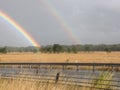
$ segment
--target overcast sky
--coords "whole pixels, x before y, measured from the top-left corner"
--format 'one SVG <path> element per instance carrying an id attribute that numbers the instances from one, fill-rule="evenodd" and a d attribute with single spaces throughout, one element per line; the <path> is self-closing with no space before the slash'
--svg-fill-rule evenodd
<path id="1" fill-rule="evenodd" d="M 120 0 L 0 0 L 0 10 L 4 11 L 6 13 L 24 28 L 27 32 L 31 34 L 31 35 L 39 44 L 44 45 L 53 44 L 55 43 L 71 45 L 69 44 L 75 44 L 71 37 L 66 31 L 64 27 L 62 25 L 66 22 L 67 26 L 71 29 L 73 36 L 75 36 L 79 44 L 116 44 L 120 43 Z M 15 31 L 15 28 L 11 28 L 8 24 L 0 18 L 0 46 L 26 46 L 31 45 L 22 35 Z M 61 22 L 58 20 L 62 18 Z"/>

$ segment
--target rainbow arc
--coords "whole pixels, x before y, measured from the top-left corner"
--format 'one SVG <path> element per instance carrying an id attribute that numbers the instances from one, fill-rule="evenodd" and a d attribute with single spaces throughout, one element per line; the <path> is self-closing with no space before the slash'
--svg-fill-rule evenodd
<path id="1" fill-rule="evenodd" d="M 29 42 L 30 43 L 34 46 L 36 47 L 40 47 L 40 46 L 36 40 L 35 42 L 35 40 L 26 30 L 15 21 L 9 16 L 5 13 L 2 11 L 0 11 L 0 17 L 3 19 L 13 27 L 16 29 L 14 30 L 17 30 L 23 37 L 24 35 L 24 39 L 25 37 Z"/>
<path id="2" fill-rule="evenodd" d="M 65 21 L 65 19 L 59 10 L 58 11 L 54 4 L 52 4 L 52 1 L 46 0 L 41 0 L 44 5 L 45 3 L 45 7 L 46 6 L 48 10 L 51 14 L 56 20 L 62 28 L 63 31 L 67 34 L 74 44 L 80 44 L 80 42 L 78 38 L 77 39 L 77 34 L 76 36 L 73 29 L 68 23 L 66 19 Z M 59 1 L 58 2 L 59 4 Z"/>

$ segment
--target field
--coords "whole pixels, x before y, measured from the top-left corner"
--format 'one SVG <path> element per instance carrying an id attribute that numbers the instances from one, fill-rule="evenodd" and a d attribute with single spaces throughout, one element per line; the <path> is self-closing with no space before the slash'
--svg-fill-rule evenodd
<path id="1" fill-rule="evenodd" d="M 120 63 L 120 52 L 113 52 L 109 53 L 103 52 L 81 52 L 76 54 L 72 53 L 69 53 L 71 54 L 67 53 L 52 54 L 46 53 L 12 53 L 4 54 L 0 54 L 0 62 L 67 62 L 65 61 L 70 62 L 74 62 L 78 63 L 76 62 L 84 63 L 82 62 L 86 63 L 90 63 L 88 62 L 93 63 Z"/>
<path id="2" fill-rule="evenodd" d="M 109 53 L 103 52 L 80 52 L 76 54 L 72 53 L 65 53 L 53 54 L 47 53 L 14 53 L 0 54 L 0 62 L 70 62 L 91 63 L 120 63 L 120 52 L 113 52 Z M 108 87 L 107 85 L 111 84 L 110 83 L 109 81 L 105 82 L 104 81 L 105 80 L 112 80 L 112 74 L 111 72 L 109 76 L 108 72 L 107 74 L 102 73 L 104 74 L 100 76 L 98 76 L 98 80 L 94 81 L 96 80 L 91 81 L 93 82 L 90 86 L 89 88 L 85 86 L 87 84 L 83 84 L 85 85 L 83 87 L 76 84 L 74 85 L 61 84 L 57 83 L 58 84 L 52 83 L 48 83 L 42 82 L 42 80 L 38 82 L 34 81 L 30 81 L 19 79 L 21 80 L 14 80 L 10 79 L 10 80 L 0 78 L 0 90 L 98 90 L 95 88 L 104 88 L 104 90 L 116 90 L 114 89 L 109 89 L 114 87 Z M 106 86 L 102 86 L 102 84 L 106 84 Z M 102 79 L 103 81 L 101 81 Z"/>

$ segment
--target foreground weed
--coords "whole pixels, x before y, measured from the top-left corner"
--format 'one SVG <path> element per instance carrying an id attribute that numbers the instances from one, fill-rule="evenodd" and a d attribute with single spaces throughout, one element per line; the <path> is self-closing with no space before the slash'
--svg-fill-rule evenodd
<path id="1" fill-rule="evenodd" d="M 112 80 L 113 73 L 110 71 L 106 71 L 108 72 L 104 72 L 99 76 L 93 80 L 92 85 L 92 89 L 100 89 L 111 90 L 110 83 L 111 85 L 111 81 L 109 80 Z"/>

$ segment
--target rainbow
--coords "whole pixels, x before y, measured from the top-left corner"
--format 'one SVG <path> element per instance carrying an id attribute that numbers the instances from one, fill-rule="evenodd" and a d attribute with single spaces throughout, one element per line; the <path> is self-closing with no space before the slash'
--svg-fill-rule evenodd
<path id="1" fill-rule="evenodd" d="M 2 18 L 12 26 L 16 29 L 14 30 L 16 30 L 28 40 L 30 44 L 31 44 L 36 47 L 40 47 L 40 46 L 33 38 L 27 31 L 16 22 L 5 13 L 2 11 L 0 11 L 0 17 Z"/>
<path id="2" fill-rule="evenodd" d="M 52 3 L 52 0 L 51 2 L 48 0 L 40 0 L 44 3 L 42 4 L 46 4 L 45 5 L 48 9 L 48 10 L 57 21 L 63 29 L 69 36 L 71 40 L 72 40 L 74 44 L 80 44 L 80 42 L 76 35 L 75 35 L 71 26 L 69 25 L 68 24 L 67 20 L 65 20 L 63 16 L 61 14 L 55 7 Z"/>

